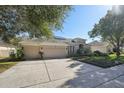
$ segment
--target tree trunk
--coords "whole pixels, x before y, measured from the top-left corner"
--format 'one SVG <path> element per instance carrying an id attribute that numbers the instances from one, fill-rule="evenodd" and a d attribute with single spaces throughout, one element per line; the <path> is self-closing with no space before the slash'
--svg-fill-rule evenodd
<path id="1" fill-rule="evenodd" d="M 120 52 L 117 48 L 116 54 L 117 58 L 120 56 Z"/>
<path id="2" fill-rule="evenodd" d="M 116 53 L 117 59 L 120 55 L 120 47 L 119 42 L 117 44 Z"/>

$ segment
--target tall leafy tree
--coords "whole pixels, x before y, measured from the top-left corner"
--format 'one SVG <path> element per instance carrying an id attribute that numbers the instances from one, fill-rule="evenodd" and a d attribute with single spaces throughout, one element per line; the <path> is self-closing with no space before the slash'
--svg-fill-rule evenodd
<path id="1" fill-rule="evenodd" d="M 31 37 L 35 36 L 36 37 L 46 36 L 47 38 L 51 37 L 53 33 L 51 32 L 57 30 L 61 30 L 63 27 L 63 22 L 64 22 L 66 17 L 67 17 L 69 12 L 72 8 L 72 6 L 62 6 L 64 5 L 56 6 L 51 6 L 47 5 L 41 6 L 37 6 L 33 5 L 35 6 L 0 6 L 0 38 L 1 36 L 4 41 L 8 41 L 11 39 L 9 38 L 17 37 L 15 36 L 21 34 L 25 32 L 29 34 L 30 38 Z"/>
<path id="2" fill-rule="evenodd" d="M 18 31 L 14 30 L 16 22 L 16 17 L 17 19 L 16 14 L 14 10 L 10 10 L 9 8 L 5 8 L 4 10 L 3 8 L 3 11 L 0 11 L 0 37 L 5 41 L 9 41 L 10 37 L 11 38 L 16 36 L 13 34 L 17 34 L 17 32 Z M 1 6 L 0 9 L 1 10 Z"/>
<path id="3" fill-rule="evenodd" d="M 93 29 L 91 29 L 93 30 L 89 32 L 90 37 L 93 38 L 98 36 L 102 37 L 103 42 L 104 41 L 108 41 L 112 46 L 113 44 L 113 46 L 116 51 L 117 58 L 118 57 L 119 57 L 121 49 L 119 48 L 124 45 L 124 6 L 114 6 L 113 5 L 112 10 L 109 10 L 106 15 L 102 18 L 100 20 L 97 24 L 95 24 Z"/>

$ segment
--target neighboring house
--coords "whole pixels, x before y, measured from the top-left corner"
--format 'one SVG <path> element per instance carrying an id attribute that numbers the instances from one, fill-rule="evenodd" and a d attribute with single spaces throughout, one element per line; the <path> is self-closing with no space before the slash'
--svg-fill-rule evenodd
<path id="1" fill-rule="evenodd" d="M 109 44 L 110 43 L 105 42 L 101 42 L 96 41 L 89 43 L 89 44 L 92 52 L 97 51 L 104 52 L 102 53 L 107 53 L 107 52 L 112 50 L 112 49 Z"/>
<path id="2" fill-rule="evenodd" d="M 10 44 L 5 43 L 5 42 L 0 41 L 0 58 L 9 57 L 9 55 L 11 51 L 15 51 L 15 46 L 14 46 Z"/>
<path id="3" fill-rule="evenodd" d="M 71 40 L 73 39 L 67 39 L 57 38 L 48 40 L 44 40 L 33 38 L 35 39 L 25 40 L 20 42 L 21 46 L 23 47 L 24 51 L 25 58 L 30 59 L 36 59 L 41 58 L 40 54 L 39 53 L 41 50 L 43 53 L 43 58 L 64 58 L 68 56 L 73 55 L 76 53 L 78 48 L 79 48 L 79 44 L 85 44 L 85 40 L 83 39 L 78 39 L 80 38 L 76 39 L 78 38 Z"/>

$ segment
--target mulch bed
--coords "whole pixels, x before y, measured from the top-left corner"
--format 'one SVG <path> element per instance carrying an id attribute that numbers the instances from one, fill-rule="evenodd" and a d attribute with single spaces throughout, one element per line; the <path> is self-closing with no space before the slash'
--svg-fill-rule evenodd
<path id="1" fill-rule="evenodd" d="M 124 64 L 124 62 L 120 61 L 115 61 L 101 60 L 92 60 L 79 58 L 73 58 L 73 59 L 81 62 L 86 63 L 100 67 L 105 68 L 107 68 L 119 65 Z"/>
<path id="2" fill-rule="evenodd" d="M 104 68 L 107 68 L 119 65 L 124 64 L 121 62 L 116 62 L 118 63 L 114 62 L 107 62 L 101 61 L 97 62 L 89 61 L 84 61 L 79 59 L 78 61 L 90 64 Z"/>

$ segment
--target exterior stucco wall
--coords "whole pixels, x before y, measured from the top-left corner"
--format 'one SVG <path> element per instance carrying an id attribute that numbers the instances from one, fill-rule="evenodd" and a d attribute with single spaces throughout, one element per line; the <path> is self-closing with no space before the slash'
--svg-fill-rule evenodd
<path id="1" fill-rule="evenodd" d="M 105 46 L 97 46 L 93 45 L 95 46 L 91 46 L 91 51 L 93 52 L 98 50 L 99 51 L 105 53 L 107 53 L 107 47 Z"/>
<path id="2" fill-rule="evenodd" d="M 5 57 L 9 57 L 11 51 L 15 51 L 15 48 L 4 47 L 0 47 L 0 57 L 4 58 Z"/>

